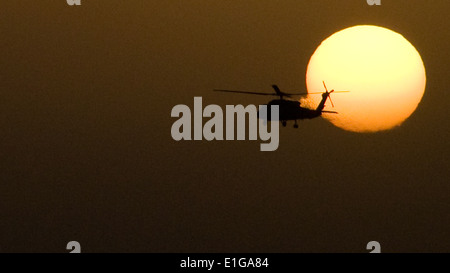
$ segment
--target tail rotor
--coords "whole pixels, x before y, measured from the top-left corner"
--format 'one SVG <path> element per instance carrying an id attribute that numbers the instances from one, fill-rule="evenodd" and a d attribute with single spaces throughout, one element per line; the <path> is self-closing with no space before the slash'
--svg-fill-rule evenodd
<path id="1" fill-rule="evenodd" d="M 331 98 L 331 95 L 330 94 L 336 91 L 333 89 L 330 91 L 328 91 L 327 87 L 324 81 L 323 80 L 323 84 L 325 88 L 326 92 L 325 92 L 328 96 L 332 105 L 333 109 L 334 108 L 334 104 Z M 340 92 L 344 92 L 346 91 L 342 91 Z"/>

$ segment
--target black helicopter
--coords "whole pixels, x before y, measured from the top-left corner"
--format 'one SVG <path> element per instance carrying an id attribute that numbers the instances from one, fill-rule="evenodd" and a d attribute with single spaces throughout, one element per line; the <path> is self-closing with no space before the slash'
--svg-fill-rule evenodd
<path id="1" fill-rule="evenodd" d="M 214 91 L 223 92 L 240 93 L 258 95 L 275 96 L 279 96 L 279 99 L 272 100 L 267 104 L 268 108 L 273 105 L 279 105 L 279 120 L 285 128 L 288 120 L 295 120 L 294 128 L 298 128 L 297 120 L 306 119 L 311 119 L 319 117 L 324 113 L 339 114 L 334 111 L 329 111 L 323 110 L 326 102 L 329 97 L 332 105 L 334 108 L 334 105 L 331 99 L 330 94 L 334 92 L 337 93 L 346 92 L 350 91 L 336 91 L 334 90 L 328 91 L 326 84 L 323 82 L 325 88 L 325 92 L 309 93 L 286 93 L 281 91 L 277 85 L 272 85 L 272 87 L 275 91 L 275 93 L 270 93 L 254 92 L 231 90 L 214 89 Z M 283 99 L 284 97 L 291 98 L 292 96 L 307 95 L 309 94 L 322 94 L 322 99 L 316 109 L 311 109 L 300 106 L 300 102 L 296 100 L 289 100 Z M 271 121 L 270 111 L 268 111 L 267 119 Z"/>

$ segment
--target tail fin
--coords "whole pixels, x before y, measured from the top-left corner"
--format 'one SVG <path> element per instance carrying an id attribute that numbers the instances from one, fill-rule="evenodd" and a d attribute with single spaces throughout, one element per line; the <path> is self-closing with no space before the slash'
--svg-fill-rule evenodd
<path id="1" fill-rule="evenodd" d="M 322 94 L 322 99 L 317 108 L 316 107 L 316 112 L 321 113 L 322 113 L 323 110 L 325 106 L 325 104 L 328 98 L 330 93 L 328 92 L 326 92 Z"/>

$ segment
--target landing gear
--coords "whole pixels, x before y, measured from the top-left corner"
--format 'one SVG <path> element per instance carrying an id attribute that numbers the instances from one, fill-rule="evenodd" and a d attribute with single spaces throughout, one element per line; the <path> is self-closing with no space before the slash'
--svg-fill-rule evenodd
<path id="1" fill-rule="evenodd" d="M 294 128 L 297 129 L 299 127 L 297 123 L 297 120 L 295 120 Z"/>
<path id="2" fill-rule="evenodd" d="M 287 123 L 286 121 L 282 121 L 282 126 L 285 127 L 286 127 Z"/>

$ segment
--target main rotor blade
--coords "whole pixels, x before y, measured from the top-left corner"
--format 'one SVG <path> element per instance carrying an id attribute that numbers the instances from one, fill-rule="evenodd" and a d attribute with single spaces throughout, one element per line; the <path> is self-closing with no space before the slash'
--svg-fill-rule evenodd
<path id="1" fill-rule="evenodd" d="M 278 95 L 274 93 L 270 93 L 254 92 L 245 91 L 233 90 L 227 90 L 215 89 L 212 91 L 222 92 L 239 93 L 246 94 L 259 95 L 274 96 L 278 96 Z"/>
<path id="2" fill-rule="evenodd" d="M 313 94 L 311 93 L 304 92 L 300 93 L 286 93 L 282 92 L 284 96 L 285 95 L 304 95 Z"/>
<path id="3" fill-rule="evenodd" d="M 282 92 L 282 95 L 290 97 L 291 96 L 299 96 L 306 95 L 319 94 L 323 94 L 327 92 L 313 92 L 309 93 L 305 92 L 301 93 L 286 93 Z M 351 91 L 339 91 L 331 90 L 333 91 L 329 91 L 329 93 L 347 93 Z M 273 94 L 274 96 L 277 94 Z"/>
<path id="4" fill-rule="evenodd" d="M 308 95 L 313 94 L 322 94 L 325 92 L 312 92 L 310 93 L 304 93 Z"/>
<path id="5" fill-rule="evenodd" d="M 238 93 L 249 94 L 258 95 L 275 96 L 279 96 L 280 94 L 272 93 L 255 92 L 247 91 L 233 90 L 229 90 L 215 89 L 212 91 L 223 92 Z M 284 96 L 288 96 L 305 95 L 312 94 L 310 93 L 303 92 L 301 93 L 285 93 L 280 91 L 281 94 L 282 95 Z"/>
<path id="6" fill-rule="evenodd" d="M 312 92 L 310 93 L 298 93 L 292 94 L 293 93 L 288 93 L 286 94 L 293 95 L 306 95 L 319 94 L 323 94 L 327 92 Z M 346 93 L 351 91 L 333 91 L 333 93 Z"/>
<path id="7" fill-rule="evenodd" d="M 304 95 L 308 94 L 306 92 L 296 93 L 289 93 L 281 91 L 277 85 L 272 85 L 272 87 L 278 95 L 284 96 L 288 96 L 289 97 L 295 95 Z"/>

